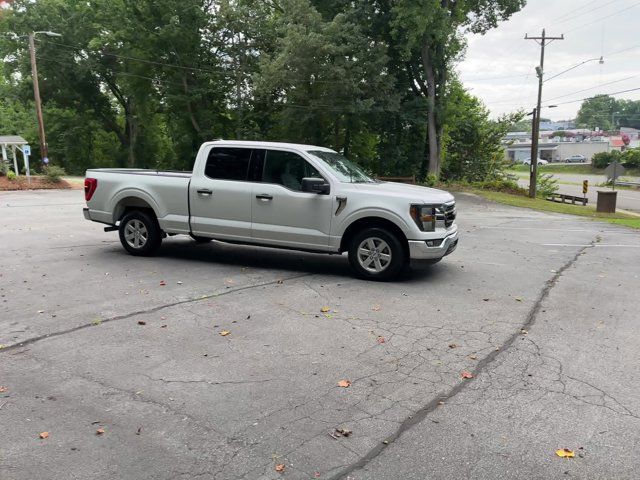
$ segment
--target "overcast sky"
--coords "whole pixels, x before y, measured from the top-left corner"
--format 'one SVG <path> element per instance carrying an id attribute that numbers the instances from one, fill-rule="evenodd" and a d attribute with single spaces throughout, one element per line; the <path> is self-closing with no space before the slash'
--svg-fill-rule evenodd
<path id="1" fill-rule="evenodd" d="M 545 78 L 549 77 L 583 61 L 603 56 L 605 62 L 591 61 L 545 83 L 543 87 L 543 105 L 558 104 L 557 108 L 543 110 L 542 116 L 556 120 L 574 118 L 581 102 L 563 103 L 601 93 L 608 93 L 640 87 L 640 0 L 568 0 L 553 2 L 546 0 L 529 0 L 524 8 L 484 36 L 470 34 L 466 56 L 457 68 L 464 85 L 489 108 L 493 117 L 522 108 L 529 111 L 536 105 L 537 81 L 534 68 L 539 64 L 540 48 L 534 40 L 524 40 L 525 32 L 532 36 L 540 36 L 542 28 L 546 28 L 547 35 L 556 36 L 564 35 L 565 39 L 552 42 L 545 50 Z M 615 97 L 640 100 L 640 90 L 618 95 Z"/>

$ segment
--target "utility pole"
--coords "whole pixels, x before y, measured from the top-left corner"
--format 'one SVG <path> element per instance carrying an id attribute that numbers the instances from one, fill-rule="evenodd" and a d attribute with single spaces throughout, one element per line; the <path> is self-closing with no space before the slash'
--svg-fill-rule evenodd
<path id="1" fill-rule="evenodd" d="M 540 63 L 536 70 L 539 82 L 538 88 L 537 105 L 534 111 L 532 130 L 531 155 L 530 174 L 529 196 L 534 199 L 536 195 L 537 166 L 538 150 L 538 136 L 541 112 L 541 103 L 544 68 L 544 60 L 545 46 L 555 40 L 564 40 L 564 36 L 556 37 L 547 37 L 544 28 L 540 37 L 529 37 L 527 33 L 524 38 L 528 40 L 535 40 L 541 47 Z"/>
<path id="2" fill-rule="evenodd" d="M 36 61 L 35 44 L 34 40 L 35 38 L 35 33 L 29 33 L 29 45 L 31 62 L 32 76 L 34 95 L 38 125 L 39 138 L 40 142 L 40 152 L 42 161 L 45 166 L 48 164 L 48 146 L 46 142 L 42 110 L 40 94 Z"/>

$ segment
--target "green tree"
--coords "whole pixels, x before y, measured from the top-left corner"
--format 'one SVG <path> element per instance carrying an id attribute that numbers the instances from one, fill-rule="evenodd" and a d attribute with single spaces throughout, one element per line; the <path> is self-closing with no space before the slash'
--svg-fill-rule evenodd
<path id="1" fill-rule="evenodd" d="M 496 121 L 490 120 L 488 111 L 477 98 L 470 95 L 456 79 L 450 84 L 444 117 L 446 121 L 443 138 L 444 146 L 442 177 L 448 180 L 464 180 L 474 182 L 487 181 L 499 176 L 504 168 L 505 162 L 501 141 L 512 123 L 522 117 L 522 113 L 501 118 Z"/>
<path id="2" fill-rule="evenodd" d="M 617 100 L 611 96 L 605 95 L 597 95 L 584 101 L 581 106 L 576 117 L 576 123 L 579 128 L 586 128 L 594 130 L 598 128 L 601 130 L 613 130 L 612 117 L 617 110 Z"/>

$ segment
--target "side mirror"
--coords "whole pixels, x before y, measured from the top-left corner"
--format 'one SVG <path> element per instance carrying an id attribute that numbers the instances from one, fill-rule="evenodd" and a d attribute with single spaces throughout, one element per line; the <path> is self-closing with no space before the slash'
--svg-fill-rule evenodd
<path id="1" fill-rule="evenodd" d="M 330 185 L 322 178 L 309 177 L 311 178 L 302 178 L 302 191 L 305 192 L 321 194 L 330 194 Z"/>

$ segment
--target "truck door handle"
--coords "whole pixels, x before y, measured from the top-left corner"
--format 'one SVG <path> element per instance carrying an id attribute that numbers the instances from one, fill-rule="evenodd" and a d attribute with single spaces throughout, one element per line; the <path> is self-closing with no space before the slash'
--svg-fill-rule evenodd
<path id="1" fill-rule="evenodd" d="M 273 198 L 273 196 L 268 194 L 260 194 L 256 195 L 256 198 L 262 200 L 272 200 Z"/>
<path id="2" fill-rule="evenodd" d="M 200 189 L 196 191 L 198 192 L 196 193 L 203 195 L 212 195 L 213 191 L 209 189 Z"/>

